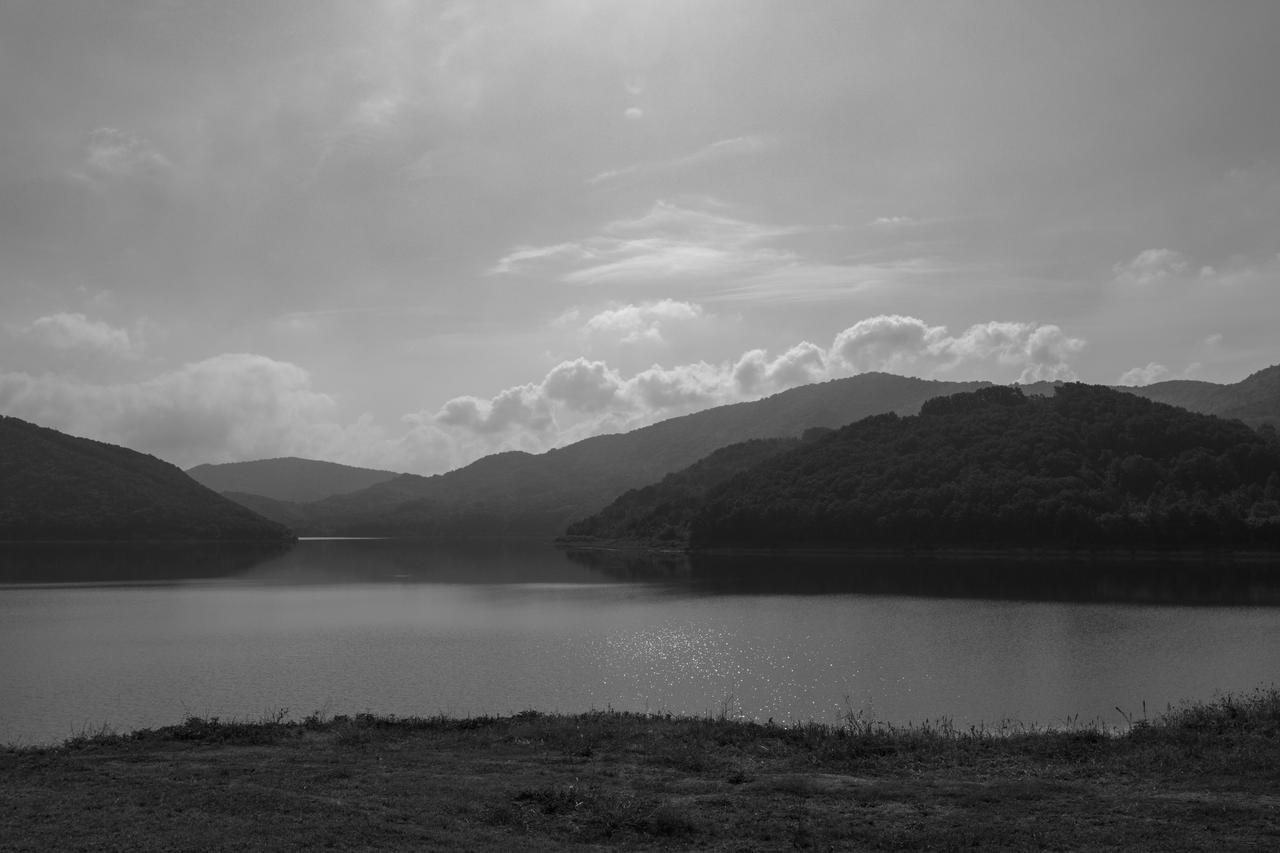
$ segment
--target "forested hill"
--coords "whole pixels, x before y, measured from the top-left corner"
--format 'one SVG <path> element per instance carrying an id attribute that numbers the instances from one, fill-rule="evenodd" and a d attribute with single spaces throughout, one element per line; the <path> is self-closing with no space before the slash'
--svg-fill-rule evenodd
<path id="1" fill-rule="evenodd" d="M 247 493 L 270 498 L 276 501 L 307 502 L 361 490 L 397 477 L 399 473 L 294 457 L 230 463 L 197 465 L 186 472 L 191 478 L 217 492 Z"/>
<path id="2" fill-rule="evenodd" d="M 1241 423 L 1194 413 L 1103 387 L 1067 384 L 1052 397 L 1026 397 L 1015 387 L 993 387 L 927 402 L 917 417 L 873 416 L 764 461 L 716 486 L 683 519 L 667 519 L 675 527 L 686 526 L 692 546 L 832 546 L 1273 547 L 1280 547 L 1280 442 L 1269 426 L 1257 431 Z"/>
<path id="3" fill-rule="evenodd" d="M 0 416 L 0 540 L 281 540 L 293 538 L 291 531 L 226 499 L 192 480 L 177 467 L 127 448 L 75 437 L 10 417 Z"/>
<path id="4" fill-rule="evenodd" d="M 1141 387 L 1123 389 L 1129 392 L 1159 402 L 1168 403 L 1197 412 L 1217 415 L 1224 418 L 1239 419 L 1254 427 L 1269 423 L 1280 427 L 1280 364 L 1257 371 L 1239 382 L 1230 384 L 1221 384 L 1192 380 L 1172 380 Z"/>
<path id="5" fill-rule="evenodd" d="M 977 388 L 987 383 L 932 381 L 870 372 L 848 378 L 794 388 L 761 400 L 719 407 L 668 420 L 624 434 L 596 436 L 543 454 L 516 452 L 497 453 L 445 474 L 427 477 L 406 474 L 360 491 L 309 503 L 281 503 L 239 494 L 232 497 L 293 527 L 301 534 L 444 536 L 559 535 L 568 523 L 600 510 L 625 491 L 652 483 L 724 446 L 750 439 L 795 436 L 812 427 L 836 427 L 877 412 L 916 412 L 927 399 Z"/>
<path id="6" fill-rule="evenodd" d="M 719 449 L 691 466 L 666 476 L 658 483 L 628 491 L 597 514 L 570 525 L 566 532 L 568 536 L 650 543 L 660 545 L 688 539 L 688 522 L 710 490 L 731 477 L 781 453 L 799 446 L 801 439 L 791 438 L 749 440 Z M 830 431 L 816 428 L 805 434 L 807 439 Z"/>

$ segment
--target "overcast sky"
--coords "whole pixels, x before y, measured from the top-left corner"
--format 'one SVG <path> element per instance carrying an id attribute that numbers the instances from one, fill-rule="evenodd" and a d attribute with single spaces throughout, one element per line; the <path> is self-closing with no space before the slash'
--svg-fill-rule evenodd
<path id="1" fill-rule="evenodd" d="M 538 449 L 808 382 L 875 369 L 934 378 L 1144 383 L 1180 377 L 1233 382 L 1280 359 L 1280 2 L 1255 2 L 801 2 L 634 2 L 114 1 L 0 0 L 0 412 L 152 453 L 181 465 L 293 455 L 430 474 L 502 448 Z"/>

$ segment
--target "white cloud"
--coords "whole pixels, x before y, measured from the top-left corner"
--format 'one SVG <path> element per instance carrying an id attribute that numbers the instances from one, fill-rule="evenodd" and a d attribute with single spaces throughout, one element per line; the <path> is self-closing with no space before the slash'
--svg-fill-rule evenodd
<path id="1" fill-rule="evenodd" d="M 757 349 L 749 351 L 739 358 L 733 368 L 732 375 L 735 386 L 744 396 L 779 390 L 819 380 L 828 373 L 828 353 L 815 344 L 806 341 L 794 346 L 771 361 L 765 350 Z"/>
<path id="2" fill-rule="evenodd" d="M 834 263 L 812 260 L 791 249 L 775 245 L 778 241 L 806 232 L 804 227 L 754 223 L 727 215 L 722 204 L 707 198 L 693 205 L 659 201 L 641 216 L 606 223 L 593 237 L 542 246 L 516 246 L 489 269 L 490 274 L 516 274 L 546 277 L 581 285 L 654 285 L 689 284 L 700 288 L 703 300 L 815 301 L 846 297 L 858 289 L 932 276 L 948 270 L 947 266 L 921 258 L 906 258 L 880 263 Z"/>
<path id="3" fill-rule="evenodd" d="M 130 132 L 110 127 L 100 127 L 90 133 L 81 177 L 122 179 L 126 178 L 163 179 L 173 171 L 173 165 L 151 142 Z"/>
<path id="4" fill-rule="evenodd" d="M 871 370 L 949 377 L 961 372 L 998 380 L 1001 372 L 1022 382 L 1076 378 L 1069 360 L 1084 348 L 1085 341 L 1067 335 L 1057 326 L 1023 322 L 993 322 L 972 325 L 959 335 L 951 335 L 944 326 L 930 326 L 915 317 L 884 315 L 866 319 L 838 333 L 829 349 L 804 340 L 773 358 L 763 349 L 753 349 L 732 360 L 714 364 L 704 361 L 670 367 L 654 366 L 627 377 L 601 361 L 573 360 L 556 365 L 541 381 L 508 388 L 489 400 L 466 396 L 452 400 L 434 414 L 413 415 L 414 422 L 443 429 L 474 453 L 511 448 L 541 450 L 598 433 L 636 428 L 655 421 L 717 405 L 753 399 L 803 384 Z"/>
<path id="5" fill-rule="evenodd" d="M 831 355 L 853 371 L 880 370 L 891 372 L 916 372 L 928 375 L 949 373 L 964 365 L 994 362 L 999 365 L 1019 369 L 1018 381 L 1027 382 L 1076 378 L 1068 360 L 1086 345 L 1083 340 L 1066 336 L 1058 326 L 1023 322 L 990 322 L 971 326 L 959 336 L 951 336 L 945 327 L 928 325 L 917 318 L 883 314 L 860 322 L 838 334 Z"/>
<path id="6" fill-rule="evenodd" d="M 290 455 L 351 459 L 378 452 L 382 434 L 365 419 L 344 427 L 334 423 L 335 400 L 313 389 L 308 372 L 295 365 L 252 354 L 224 354 L 136 383 L 96 384 L 50 374 L 0 373 L 0 412 L 60 430 L 138 449 L 183 465 Z"/>
<path id="7" fill-rule="evenodd" d="M 615 338 L 622 343 L 663 343 L 662 327 L 666 324 L 690 321 L 701 318 L 704 314 L 702 307 L 694 303 L 665 299 L 660 301 L 626 305 L 602 311 L 589 318 L 583 326 L 583 330 L 592 334 L 606 335 Z"/>
<path id="8" fill-rule="evenodd" d="M 1167 279 L 1185 276 L 1190 269 L 1190 261 L 1180 252 L 1168 249 L 1148 249 L 1139 253 L 1128 262 L 1115 264 L 1112 269 L 1117 283 L 1143 286 Z"/>
<path id="9" fill-rule="evenodd" d="M 1124 372 L 1117 380 L 1117 384 L 1124 386 L 1145 386 L 1161 380 L 1168 377 L 1170 371 L 1164 365 L 1150 361 L 1146 366 L 1132 368 Z"/>
<path id="10" fill-rule="evenodd" d="M 882 216 L 876 218 L 869 223 L 872 227 L 883 228 L 894 228 L 907 226 L 917 224 L 918 220 L 908 216 Z"/>
<path id="11" fill-rule="evenodd" d="M 580 284 L 617 283 L 661 283 L 672 279 L 715 278 L 752 273 L 799 261 L 794 253 L 760 244 L 799 231 L 795 228 L 762 225 L 732 218 L 710 209 L 696 209 L 660 200 L 639 217 L 606 223 L 599 234 L 583 240 L 540 247 L 517 247 L 492 266 L 490 273 L 523 273 L 544 271 L 549 267 L 563 281 Z"/>
<path id="12" fill-rule="evenodd" d="M 28 336 L 50 347 L 65 350 L 81 349 L 114 356 L 129 357 L 140 354 L 141 345 L 132 339 L 128 331 L 114 327 L 100 320 L 91 320 L 82 313 L 58 313 L 40 317 L 30 323 L 25 331 Z"/>
<path id="13" fill-rule="evenodd" d="M 183 465 L 293 455 L 425 473 L 446 470 L 498 450 L 517 449 L 538 452 L 600 433 L 623 431 L 712 406 L 754 399 L 799 385 L 868 370 L 888 370 L 942 377 L 963 371 L 998 380 L 1000 370 L 1023 381 L 1074 377 L 1068 360 L 1085 345 L 1054 326 L 1012 322 L 977 324 L 957 336 L 912 317 L 888 315 L 868 318 L 840 332 L 827 349 L 805 340 L 774 356 L 759 348 L 719 363 L 702 361 L 666 367 L 657 364 L 628 376 L 603 361 L 580 358 L 560 362 L 538 381 L 510 387 L 490 397 L 459 396 L 436 410 L 406 414 L 404 432 L 390 436 L 366 415 L 345 423 L 339 419 L 337 400 L 313 387 L 311 376 L 297 365 L 247 353 L 219 355 L 136 383 L 98 384 L 51 374 L 0 373 L 0 412 L 68 432 L 135 448 Z M 696 306 L 666 300 L 649 306 L 653 316 L 697 316 Z M 622 323 L 629 314 L 623 311 L 611 318 Z"/>
<path id="14" fill-rule="evenodd" d="M 628 120 L 638 120 L 644 117 L 644 111 L 637 107 L 630 107 L 625 110 L 624 115 Z"/>

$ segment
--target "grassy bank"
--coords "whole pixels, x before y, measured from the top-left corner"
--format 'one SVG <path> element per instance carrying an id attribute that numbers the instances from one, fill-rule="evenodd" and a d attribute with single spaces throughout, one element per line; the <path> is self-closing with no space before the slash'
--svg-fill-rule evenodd
<path id="1" fill-rule="evenodd" d="M 0 754 L 0 849 L 13 850 L 86 849 L 156 850 L 379 849 L 551 850 L 596 848 L 741 850 L 832 849 L 1073 849 L 1184 850 L 1280 849 L 1280 690 L 1272 689 L 1179 708 L 1152 720 L 1136 720 L 1120 735 L 1097 730 L 1003 732 L 935 726 L 902 728 L 851 719 L 841 726 L 775 726 L 721 719 L 600 712 L 575 715 L 520 714 L 501 718 L 387 718 L 368 715 L 245 723 L 193 718 L 178 726 L 119 735 L 82 736 L 55 748 L 10 748 Z"/>

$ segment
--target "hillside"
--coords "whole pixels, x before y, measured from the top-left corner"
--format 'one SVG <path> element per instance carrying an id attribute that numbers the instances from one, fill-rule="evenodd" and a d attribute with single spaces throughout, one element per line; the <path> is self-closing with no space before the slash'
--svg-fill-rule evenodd
<path id="1" fill-rule="evenodd" d="M 358 491 L 397 477 L 396 472 L 362 468 L 334 463 L 292 457 L 233 463 L 197 465 L 186 472 L 191 478 L 217 492 L 247 493 L 286 502 L 311 502 L 335 495 Z"/>
<path id="2" fill-rule="evenodd" d="M 723 406 L 676 418 L 624 434 L 598 436 L 538 455 L 513 451 L 495 454 L 445 474 L 427 477 L 406 474 L 353 493 L 280 508 L 271 515 L 303 534 L 393 535 L 512 535 L 555 536 L 570 522 L 596 512 L 625 491 L 650 484 L 724 446 L 751 439 L 797 436 L 811 427 L 837 427 L 876 412 L 914 413 L 928 399 L 980 387 L 986 383 L 950 383 L 870 373 L 849 378 L 799 387 L 759 401 Z M 270 505 L 257 501 L 254 508 L 270 513 Z"/>
<path id="3" fill-rule="evenodd" d="M 697 548 L 728 545 L 898 547 L 906 546 L 1195 547 L 1205 546 L 1280 547 L 1280 444 L 1273 431 L 1257 432 L 1242 424 L 1193 413 L 1106 388 L 1071 384 L 1062 386 L 1054 397 L 1026 397 L 1016 388 L 992 387 L 927 403 L 917 417 L 880 416 L 869 418 L 770 458 L 713 486 L 699 503 L 648 507 L 676 530 L 689 530 L 688 542 Z M 617 505 L 574 529 L 588 530 L 626 508 Z"/>
<path id="4" fill-rule="evenodd" d="M 1151 400 L 1181 407 L 1198 413 L 1211 414 L 1230 419 L 1239 419 L 1254 427 L 1267 423 L 1280 426 L 1280 364 L 1255 372 L 1238 383 L 1222 384 L 1191 380 L 1172 380 L 1141 387 L 1121 389 Z"/>
<path id="5" fill-rule="evenodd" d="M 283 540 L 293 537 L 288 529 L 251 512 L 199 484 L 175 466 L 123 447 L 75 437 L 10 417 L 0 415 L 0 540 Z"/>
<path id="6" fill-rule="evenodd" d="M 688 521 L 712 488 L 770 458 L 800 445 L 800 438 L 754 439 L 724 447 L 686 468 L 668 475 L 658 483 L 628 491 L 595 515 L 570 525 L 565 533 L 571 538 L 581 537 L 662 544 L 688 540 Z M 820 435 L 821 431 L 816 428 L 807 434 Z"/>

